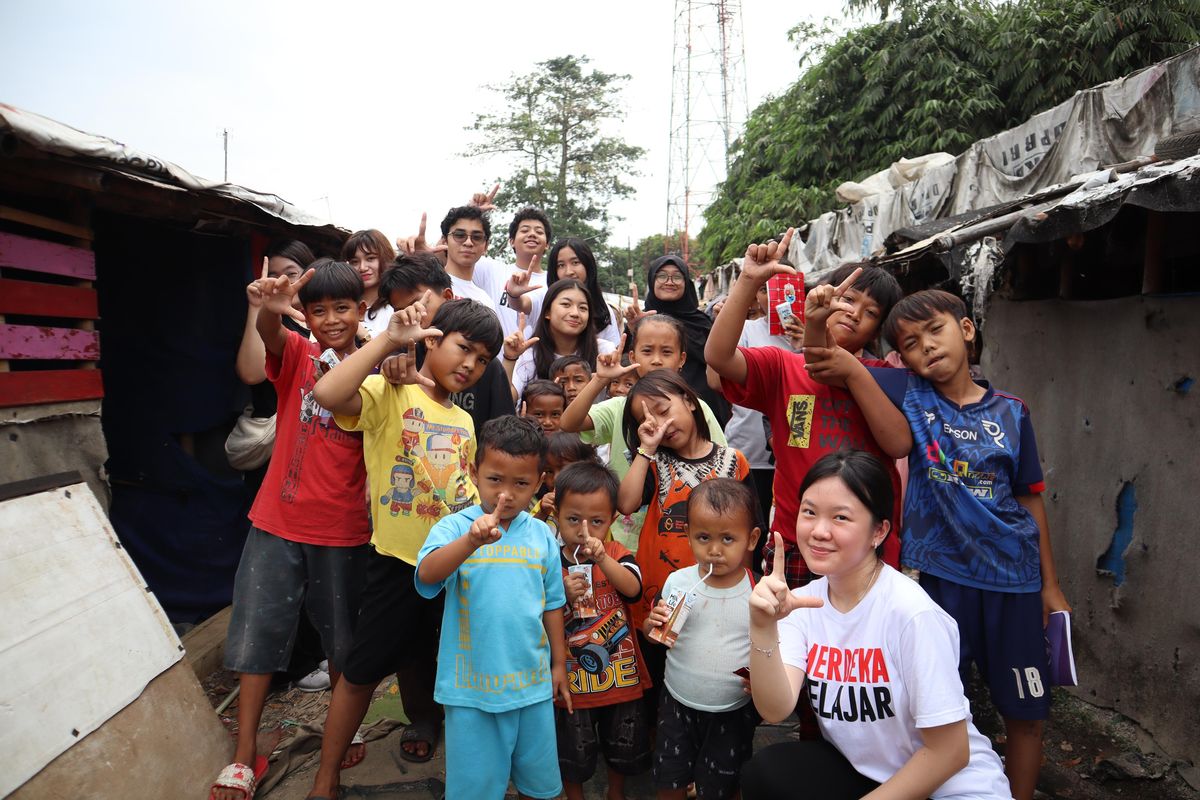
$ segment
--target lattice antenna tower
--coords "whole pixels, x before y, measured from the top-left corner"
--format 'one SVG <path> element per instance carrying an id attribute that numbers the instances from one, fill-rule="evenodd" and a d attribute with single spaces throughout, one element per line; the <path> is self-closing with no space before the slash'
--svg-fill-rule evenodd
<path id="1" fill-rule="evenodd" d="M 676 245 L 691 265 L 692 257 L 688 250 L 689 238 L 702 228 L 703 211 L 728 171 L 730 148 L 748 116 L 740 0 L 676 0 L 673 56 L 666 237 L 679 233 L 681 241 Z"/>

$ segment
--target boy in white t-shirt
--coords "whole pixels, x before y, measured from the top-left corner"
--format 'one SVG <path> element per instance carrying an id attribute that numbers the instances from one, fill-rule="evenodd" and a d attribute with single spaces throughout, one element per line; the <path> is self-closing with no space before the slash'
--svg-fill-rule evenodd
<path id="1" fill-rule="evenodd" d="M 543 268 L 542 261 L 552 235 L 552 229 L 549 219 L 542 210 L 529 206 L 521 209 L 515 214 L 508 228 L 508 243 L 513 253 L 515 264 L 507 264 L 484 256 L 476 265 L 472 280 L 489 295 L 498 314 L 506 338 L 518 327 L 518 311 L 529 311 L 527 302 L 523 308 L 518 295 L 510 297 L 509 290 L 525 294 L 546 287 L 547 273 Z M 530 338 L 536 316 L 530 315 L 522 334 Z M 520 280 L 509 285 L 515 274 Z"/>
<path id="2" fill-rule="evenodd" d="M 688 537 L 697 565 L 673 572 L 663 584 L 660 600 L 647 619 L 644 631 L 649 638 L 661 635 L 670 645 L 666 654 L 665 689 L 660 695 L 653 775 L 659 798 L 684 798 L 688 785 L 694 783 L 697 798 L 730 798 L 737 795 L 742 764 L 751 757 L 754 731 L 761 720 L 736 671 L 749 664 L 749 627 L 747 609 L 753 585 L 746 563 L 759 537 L 755 496 L 745 485 L 733 479 L 713 479 L 699 484 L 688 499 Z M 675 589 L 694 595 L 685 624 L 681 626 L 666 602 Z"/>

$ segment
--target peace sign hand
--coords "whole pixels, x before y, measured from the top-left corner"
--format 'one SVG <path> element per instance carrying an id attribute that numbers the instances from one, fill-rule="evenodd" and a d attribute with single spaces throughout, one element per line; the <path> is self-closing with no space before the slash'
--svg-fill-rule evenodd
<path id="1" fill-rule="evenodd" d="M 535 344 L 540 341 L 540 337 L 533 337 L 527 340 L 524 336 L 525 316 L 524 312 L 518 312 L 518 324 L 515 330 L 506 337 L 503 343 L 503 351 L 505 359 L 509 361 L 516 361 L 526 351 Z"/>
<path id="2" fill-rule="evenodd" d="M 256 282 L 262 301 L 262 307 L 267 311 L 281 315 L 290 315 L 292 311 L 292 301 L 302 287 L 310 281 L 315 273 L 315 269 L 309 268 L 300 278 L 293 282 L 285 275 L 281 275 L 275 278 L 265 277 Z M 251 292 L 248 286 L 248 297 Z"/>
<path id="3" fill-rule="evenodd" d="M 263 296 L 260 283 L 269 280 L 269 257 L 263 256 L 262 269 L 260 278 L 253 280 L 246 286 L 248 304 L 253 307 L 261 307 L 263 303 Z"/>
<path id="4" fill-rule="evenodd" d="M 421 252 L 446 252 L 448 248 L 445 244 L 439 244 L 433 247 L 429 246 L 426 239 L 427 215 L 424 211 L 421 216 L 418 232 L 415 236 L 396 239 L 397 249 L 406 254 L 411 254 Z"/>
<path id="5" fill-rule="evenodd" d="M 394 312 L 389 320 L 386 330 L 386 335 L 393 346 L 399 348 L 414 340 L 442 336 L 442 330 L 435 328 L 426 328 L 421 324 L 427 313 L 424 301 L 430 300 L 430 292 L 427 290 L 422 299 Z"/>
<path id="6" fill-rule="evenodd" d="M 787 587 L 785 565 L 786 559 L 782 536 L 777 532 L 774 532 L 774 557 L 772 570 L 756 583 L 750 598 L 751 623 L 765 626 L 782 619 L 798 608 L 817 608 L 823 605 L 823 601 L 819 598 L 807 595 L 797 596 Z"/>
<path id="7" fill-rule="evenodd" d="M 473 195 L 469 205 L 477 207 L 482 211 L 486 213 L 494 210 L 497 208 L 494 204 L 494 200 L 500 188 L 500 184 L 498 182 L 489 193 L 478 192 Z"/>
<path id="8" fill-rule="evenodd" d="M 775 274 L 798 274 L 794 268 L 780 263 L 780 259 L 785 257 L 794 234 L 794 228 L 788 228 L 780 242 L 771 241 L 761 244 L 753 244 L 749 245 L 744 256 L 740 276 L 756 287 L 761 285 Z"/>
<path id="9" fill-rule="evenodd" d="M 532 273 L 537 270 L 540 263 L 541 254 L 535 254 L 532 258 L 528 269 L 514 271 L 505 286 L 505 292 L 511 297 L 518 298 L 541 287 L 531 284 Z"/>
<path id="10" fill-rule="evenodd" d="M 625 348 L 627 334 L 623 333 L 618 346 L 613 352 L 597 356 L 595 375 L 607 383 L 618 379 L 640 368 L 640 364 L 632 361 L 628 366 L 621 366 L 622 354 Z"/>
<path id="11" fill-rule="evenodd" d="M 501 538 L 502 532 L 499 526 L 500 522 L 499 511 L 508 502 L 509 494 L 502 493 L 498 496 L 496 508 L 492 512 L 482 515 L 473 522 L 467 533 L 468 538 L 472 546 L 477 549 L 482 546 L 496 542 Z"/>
<path id="12" fill-rule="evenodd" d="M 656 310 L 644 311 L 639 306 L 637 285 L 635 283 L 631 285 L 632 303 L 624 309 L 624 314 L 627 324 L 632 327 L 641 317 L 656 314 Z"/>
<path id="13" fill-rule="evenodd" d="M 837 310 L 836 306 L 845 303 L 844 295 L 863 272 L 861 267 L 854 270 L 848 277 L 835 287 L 830 284 L 825 284 L 811 288 L 807 293 L 805 300 L 805 326 L 817 325 L 819 331 L 823 329 L 833 311 Z"/>
<path id="14" fill-rule="evenodd" d="M 648 455 L 653 457 L 671 426 L 670 421 L 659 421 L 650 410 L 647 403 L 643 400 L 642 405 L 644 416 L 644 420 L 639 426 L 637 431 L 642 450 Z"/>

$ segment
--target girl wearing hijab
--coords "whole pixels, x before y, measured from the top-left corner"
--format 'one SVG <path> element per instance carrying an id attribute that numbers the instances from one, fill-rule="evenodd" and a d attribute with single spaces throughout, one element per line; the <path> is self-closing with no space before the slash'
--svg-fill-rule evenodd
<path id="1" fill-rule="evenodd" d="M 680 256 L 672 254 L 661 257 L 650 264 L 647 280 L 646 310 L 669 315 L 682 323 L 687 331 L 686 343 L 687 359 L 681 371 L 684 379 L 710 407 L 723 428 L 728 423 L 731 412 L 730 405 L 720 393 L 710 387 L 707 382 L 704 349 L 713 322 L 699 307 L 698 294 L 687 264 Z"/>

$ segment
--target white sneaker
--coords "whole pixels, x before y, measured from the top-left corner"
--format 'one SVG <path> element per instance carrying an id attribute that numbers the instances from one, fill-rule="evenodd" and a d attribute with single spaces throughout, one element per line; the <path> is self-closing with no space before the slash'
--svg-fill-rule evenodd
<path id="1" fill-rule="evenodd" d="M 296 687 L 302 691 L 307 692 L 316 692 L 328 690 L 331 686 L 331 681 L 328 669 L 328 660 L 323 660 L 318 667 L 307 675 L 296 682 Z"/>

